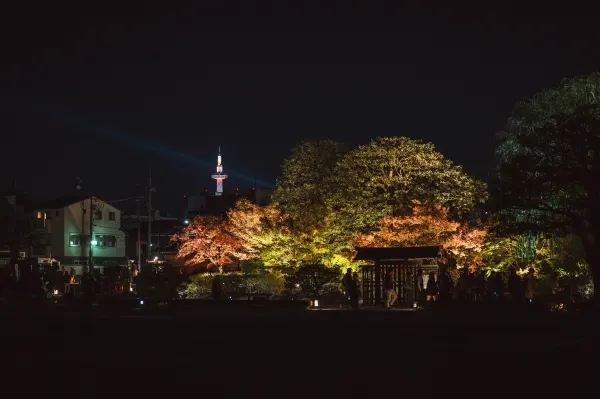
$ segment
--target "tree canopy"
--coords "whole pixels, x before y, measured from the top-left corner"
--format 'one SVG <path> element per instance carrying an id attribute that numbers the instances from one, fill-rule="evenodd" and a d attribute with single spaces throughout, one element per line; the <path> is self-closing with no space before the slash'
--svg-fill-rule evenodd
<path id="1" fill-rule="evenodd" d="M 598 241 L 600 237 L 600 191 L 596 188 L 600 177 L 600 73 L 564 81 L 556 87 L 544 91 L 518 103 L 502 135 L 497 151 L 498 157 L 497 178 L 497 200 L 503 215 L 508 219 L 502 224 L 520 231 L 534 231 L 577 235 L 585 248 L 586 258 L 593 272 L 596 291 L 600 290 L 600 257 L 596 254 Z"/>
<path id="2" fill-rule="evenodd" d="M 178 251 L 177 256 L 185 261 L 187 265 L 207 265 L 221 266 L 247 257 L 241 242 L 238 238 L 231 234 L 227 225 L 227 221 L 220 217 L 212 216 L 198 216 L 192 220 L 188 226 L 181 232 L 170 239 L 178 243 Z"/>
<path id="3" fill-rule="evenodd" d="M 415 200 L 426 208 L 438 206 L 446 207 L 453 216 L 463 215 L 487 198 L 486 185 L 468 175 L 461 166 L 456 165 L 436 150 L 433 144 L 404 137 L 380 137 L 349 152 L 338 162 L 336 170 L 336 187 L 329 199 L 329 204 L 335 213 L 335 217 L 343 224 L 348 231 L 367 232 L 375 227 L 383 217 L 407 215 L 411 212 Z"/>
<path id="4" fill-rule="evenodd" d="M 273 195 L 273 200 L 279 210 L 283 212 L 291 223 L 295 230 L 307 231 L 322 226 L 328 212 L 326 204 L 326 199 L 330 192 L 334 190 L 336 180 L 334 172 L 337 163 L 346 151 L 346 145 L 330 140 L 322 140 L 313 142 L 305 142 L 298 145 L 292 150 L 292 154 L 283 162 L 281 175 L 277 181 L 276 189 Z"/>

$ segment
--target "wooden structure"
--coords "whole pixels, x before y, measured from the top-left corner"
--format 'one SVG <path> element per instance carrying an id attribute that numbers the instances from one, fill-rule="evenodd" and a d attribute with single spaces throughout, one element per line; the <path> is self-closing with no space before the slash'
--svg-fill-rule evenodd
<path id="1" fill-rule="evenodd" d="M 406 247 L 372 248 L 365 247 L 357 248 L 357 253 L 354 259 L 359 260 L 372 261 L 372 265 L 361 266 L 362 278 L 362 296 L 365 304 L 380 304 L 385 302 L 385 292 L 383 285 L 385 274 L 390 271 L 394 281 L 394 287 L 398 295 L 398 303 L 411 306 L 417 299 L 417 273 L 419 269 L 423 270 L 424 284 L 426 284 L 427 274 L 432 271 L 439 272 L 438 259 L 441 253 L 441 246 L 427 246 L 425 247 Z"/>

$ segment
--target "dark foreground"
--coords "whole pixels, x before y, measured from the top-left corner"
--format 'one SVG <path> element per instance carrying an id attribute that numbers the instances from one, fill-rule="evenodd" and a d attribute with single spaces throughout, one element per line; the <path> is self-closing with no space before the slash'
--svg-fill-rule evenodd
<path id="1" fill-rule="evenodd" d="M 96 306 L 1 308 L 3 376 L 5 391 L 14 386 L 22 397 L 31 397 L 33 393 L 77 397 L 138 397 L 152 394 L 167 397 L 190 395 L 194 397 L 295 397 L 318 398 L 353 397 L 374 398 L 385 392 L 396 397 L 497 397 L 576 397 L 591 388 L 595 390 L 591 397 L 597 397 L 600 378 L 598 316 L 593 313 L 560 314 L 525 310 L 488 309 L 459 309 L 424 312 L 388 312 L 314 311 L 281 308 L 238 306 L 190 306 L 143 308 L 104 305 Z"/>

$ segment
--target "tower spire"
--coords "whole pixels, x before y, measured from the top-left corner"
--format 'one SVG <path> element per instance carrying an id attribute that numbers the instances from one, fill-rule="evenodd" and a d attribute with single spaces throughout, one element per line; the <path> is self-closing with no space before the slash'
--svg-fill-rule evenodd
<path id="1" fill-rule="evenodd" d="M 216 173 L 211 175 L 212 178 L 216 180 L 216 190 L 215 195 L 218 196 L 222 195 L 223 191 L 223 182 L 228 176 L 225 174 L 223 174 L 223 170 L 222 161 L 220 150 L 220 144 L 218 147 L 217 165 L 216 169 Z"/>

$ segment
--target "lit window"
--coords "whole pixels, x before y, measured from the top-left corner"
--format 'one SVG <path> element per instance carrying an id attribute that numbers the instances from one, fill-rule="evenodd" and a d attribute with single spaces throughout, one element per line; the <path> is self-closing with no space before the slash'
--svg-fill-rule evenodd
<path id="1" fill-rule="evenodd" d="M 69 246 L 76 247 L 81 246 L 81 245 L 83 241 L 83 236 L 77 233 L 70 233 L 69 236 Z"/>
<path id="2" fill-rule="evenodd" d="M 112 235 L 96 235 L 95 238 L 98 247 L 115 247 L 116 245 L 116 237 Z"/>

